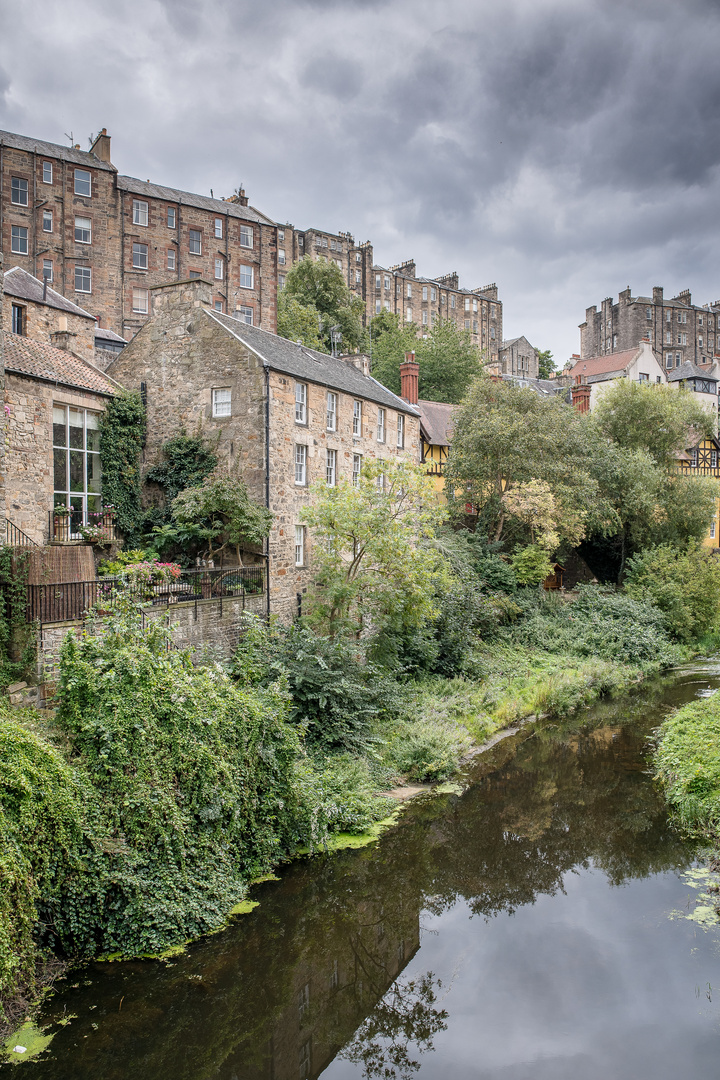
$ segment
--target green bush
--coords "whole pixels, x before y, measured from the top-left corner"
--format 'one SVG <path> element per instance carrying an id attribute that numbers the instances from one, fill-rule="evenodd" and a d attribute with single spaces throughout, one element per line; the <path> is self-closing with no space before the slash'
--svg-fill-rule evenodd
<path id="1" fill-rule="evenodd" d="M 709 698 L 686 705 L 665 721 L 659 731 L 659 741 L 655 756 L 656 774 L 664 786 L 668 801 L 681 824 L 691 831 L 701 835 L 707 833 L 717 838 L 720 831 L 720 693 Z"/>
<path id="2" fill-rule="evenodd" d="M 421 718 L 402 722 L 397 726 L 387 751 L 386 759 L 398 772 L 417 782 L 436 782 L 446 779 L 455 772 L 462 756 L 471 746 L 470 736 L 464 728 L 443 722 L 437 719 Z"/>
<path id="3" fill-rule="evenodd" d="M 553 573 L 553 567 L 546 549 L 535 543 L 524 547 L 518 547 L 510 560 L 512 570 L 519 585 L 540 585 L 547 577 Z"/>
<path id="4" fill-rule="evenodd" d="M 40 955 L 37 942 L 38 906 L 47 907 L 48 896 L 59 893 L 63 879 L 80 870 L 79 854 L 84 840 L 84 804 L 87 793 L 80 778 L 57 750 L 19 721 L 19 713 L 12 715 L 5 706 L 0 713 L 0 1020 L 3 1014 L 2 1004 L 23 984 L 32 986 L 35 966 Z"/>
<path id="5" fill-rule="evenodd" d="M 308 758 L 299 759 L 296 765 L 296 781 L 298 785 L 298 812 L 296 820 L 296 835 L 298 843 L 316 847 L 322 845 L 333 832 L 363 833 L 375 822 L 387 816 L 396 806 L 394 800 L 378 796 L 368 760 L 349 754 L 328 755 L 324 760 Z"/>
<path id="6" fill-rule="evenodd" d="M 577 600 L 572 601 L 534 589 L 520 590 L 513 599 L 523 613 L 516 623 L 501 632 L 506 639 L 529 648 L 551 653 L 566 653 L 572 656 L 605 658 L 633 665 L 667 666 L 680 660 L 680 652 L 668 637 L 662 612 L 650 603 L 634 599 L 627 595 L 595 586 L 582 586 Z"/>
<path id="7" fill-rule="evenodd" d="M 668 629 L 679 641 L 692 642 L 717 627 L 720 614 L 720 560 L 710 551 L 692 541 L 685 549 L 666 544 L 642 551 L 629 560 L 625 582 L 625 593 L 637 600 L 650 602 L 663 612 Z"/>
<path id="8" fill-rule="evenodd" d="M 144 548 L 138 548 L 119 552 L 111 559 L 102 561 L 98 567 L 98 576 L 117 576 L 129 565 L 142 562 L 155 562 L 159 560 L 159 555 L 154 551 Z"/>
<path id="9" fill-rule="evenodd" d="M 246 616 L 247 631 L 241 639 L 234 659 L 233 670 L 237 678 L 261 686 L 268 686 L 280 678 L 287 687 L 292 699 L 290 719 L 306 731 L 309 745 L 324 752 L 341 750 L 357 753 L 369 747 L 374 724 L 397 714 L 400 707 L 400 688 L 391 676 L 373 663 L 363 662 L 359 648 L 346 642 L 317 636 L 307 629 L 296 626 L 266 628 L 257 617 Z"/>

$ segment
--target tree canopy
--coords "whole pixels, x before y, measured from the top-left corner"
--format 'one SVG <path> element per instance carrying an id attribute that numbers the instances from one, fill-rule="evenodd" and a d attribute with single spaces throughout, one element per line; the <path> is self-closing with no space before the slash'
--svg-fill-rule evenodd
<path id="1" fill-rule="evenodd" d="M 282 317 L 292 333 L 303 317 L 292 304 L 293 299 L 301 307 L 309 309 L 308 330 L 310 325 L 310 316 L 317 314 L 321 322 L 320 339 L 326 348 L 331 349 L 330 329 L 338 325 L 342 334 L 343 349 L 356 349 L 361 345 L 364 337 L 363 316 L 365 309 L 364 301 L 350 291 L 339 268 L 333 263 L 322 259 L 314 260 L 308 255 L 301 260 L 294 264 L 288 272 L 282 295 Z M 302 332 L 297 335 L 302 340 Z"/>
<path id="2" fill-rule="evenodd" d="M 557 369 L 556 365 L 553 359 L 552 352 L 549 350 L 538 350 L 538 377 L 541 379 L 550 379 L 552 375 Z"/>
<path id="3" fill-rule="evenodd" d="M 324 345 L 320 335 L 321 316 L 314 304 L 304 304 L 284 289 L 278 294 L 277 309 L 277 331 L 278 335 L 295 342 L 299 341 L 307 347 L 320 350 Z"/>
<path id="4" fill-rule="evenodd" d="M 481 352 L 472 344 L 469 331 L 458 329 L 450 319 L 435 323 L 425 338 L 417 338 L 417 326 L 413 323 L 401 324 L 396 313 L 384 311 L 372 318 L 370 330 L 372 346 L 372 375 L 396 394 L 400 392 L 400 367 L 408 351 L 414 350 L 419 366 L 419 395 L 422 399 L 457 404 L 461 399 L 481 367 Z"/>
<path id="5" fill-rule="evenodd" d="M 392 624 L 398 627 L 419 626 L 433 615 L 433 583 L 438 570 L 437 552 L 427 542 L 445 516 L 435 497 L 432 484 L 422 469 L 398 460 L 377 460 L 364 464 L 356 485 L 343 481 L 332 487 L 321 482 L 314 486 L 314 502 L 303 511 L 302 517 L 310 529 L 316 582 L 311 619 L 332 637 L 345 632 L 359 635 L 369 623 L 377 632 Z"/>

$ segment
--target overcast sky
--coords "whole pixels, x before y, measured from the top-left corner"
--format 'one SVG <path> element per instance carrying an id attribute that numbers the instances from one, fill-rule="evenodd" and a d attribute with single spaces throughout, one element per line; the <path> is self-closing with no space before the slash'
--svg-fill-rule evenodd
<path id="1" fill-rule="evenodd" d="M 456 269 L 467 288 L 497 282 L 504 305 L 506 337 L 523 334 L 562 361 L 577 350 L 585 307 L 630 286 L 635 296 L 660 283 L 670 296 L 687 287 L 701 304 L 720 298 L 720 0 L 243 0 L 0 0 L 0 128 L 63 143 L 68 132 L 86 149 L 89 135 L 105 125 L 112 137 L 112 160 L 121 172 L 198 192 L 226 195 L 243 182 L 251 203 L 274 218 L 373 240 L 376 261 L 386 266 L 414 256 L 420 274 L 433 277 Z"/>

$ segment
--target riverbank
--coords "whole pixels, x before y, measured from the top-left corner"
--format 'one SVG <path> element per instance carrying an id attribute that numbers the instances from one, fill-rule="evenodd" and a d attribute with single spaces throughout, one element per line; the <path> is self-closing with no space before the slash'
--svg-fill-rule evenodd
<path id="1" fill-rule="evenodd" d="M 659 730 L 657 746 L 654 757 L 656 778 L 660 781 L 674 820 L 685 833 L 707 843 L 707 860 L 711 871 L 720 871 L 720 693 L 716 692 L 709 696 L 686 705 L 665 720 Z M 717 894 L 717 885 L 713 883 L 705 898 L 714 910 L 715 921 L 720 920 L 720 898 Z"/>
<path id="2" fill-rule="evenodd" d="M 386 795 L 389 785 L 430 785 L 451 778 L 468 755 L 495 733 L 531 715 L 562 715 L 603 695 L 628 688 L 644 676 L 640 667 L 561 655 L 545 656 L 531 649 L 506 646 L 485 652 L 483 679 L 432 679 L 406 684 L 406 706 L 394 720 L 378 724 L 367 754 L 353 758 L 346 754 L 298 758 L 300 746 L 286 724 L 287 701 L 238 690 L 222 673 L 190 669 L 177 654 L 132 653 L 132 678 L 137 692 L 118 717 L 118 685 L 98 689 L 98 657 L 76 658 L 59 716 L 42 715 L 30 710 L 0 716 L 0 752 L 3 768 L 0 858 L 5 876 L 0 895 L 0 972 L 8 1031 L 43 993 L 58 953 L 83 958 L 157 954 L 219 928 L 246 898 L 249 883 L 296 854 L 360 845 L 378 836 L 396 802 Z M 256 784 L 268 807 L 274 798 L 283 806 L 284 824 L 275 809 L 273 831 L 264 842 L 250 819 L 238 830 L 227 817 L 248 816 L 245 786 Z M 237 715 L 244 715 L 275 755 L 286 755 L 283 773 L 235 739 Z M 173 802 L 178 768 L 186 774 L 186 788 L 205 787 L 188 808 L 184 792 Z M 213 793 L 221 779 L 234 804 L 213 812 Z M 152 707 L 142 676 L 143 664 L 152 664 L 156 692 Z M 219 741 L 207 714 L 214 708 L 226 733 Z M 121 680 L 122 656 L 115 655 L 112 669 L 112 680 Z M 243 856 L 241 872 L 231 862 L 233 841 Z M 150 919 L 152 938 L 135 926 Z M 208 752 L 219 758 L 208 777 Z M 172 730 L 162 702 L 173 711 Z M 198 878 L 189 889 L 187 871 Z M 144 896 L 153 880 L 156 893 Z M 200 710 L 189 709 L 189 696 Z M 157 856 L 158 840 L 166 854 Z"/>

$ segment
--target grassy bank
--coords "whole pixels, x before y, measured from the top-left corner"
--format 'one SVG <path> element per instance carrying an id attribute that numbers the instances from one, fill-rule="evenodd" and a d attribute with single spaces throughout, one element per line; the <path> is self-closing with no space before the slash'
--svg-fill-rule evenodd
<path id="1" fill-rule="evenodd" d="M 720 694 L 716 693 L 711 697 L 693 702 L 683 707 L 665 721 L 659 731 L 659 739 L 655 757 L 656 774 L 663 786 L 668 803 L 677 822 L 692 835 L 707 838 L 720 854 Z"/>
<path id="2" fill-rule="evenodd" d="M 401 782 L 436 782 L 450 778 L 470 749 L 500 729 L 530 715 L 562 715 L 631 684 L 679 656 L 656 626 L 658 620 L 621 604 L 615 598 L 590 595 L 569 614 L 567 606 L 530 598 L 524 618 L 474 645 L 464 673 L 451 677 L 377 667 L 354 644 L 319 638 L 302 628 L 249 627 L 232 665 L 193 666 L 188 655 L 168 647 L 168 630 L 127 613 L 107 622 L 102 636 L 68 637 L 60 661 L 59 705 L 54 715 L 0 712 L 0 1000 L 9 1019 L 41 990 L 48 958 L 153 957 L 222 926 L 233 910 L 247 909 L 248 884 L 298 853 L 336 847 L 340 836 L 370 833 L 395 805 L 381 793 Z"/>

